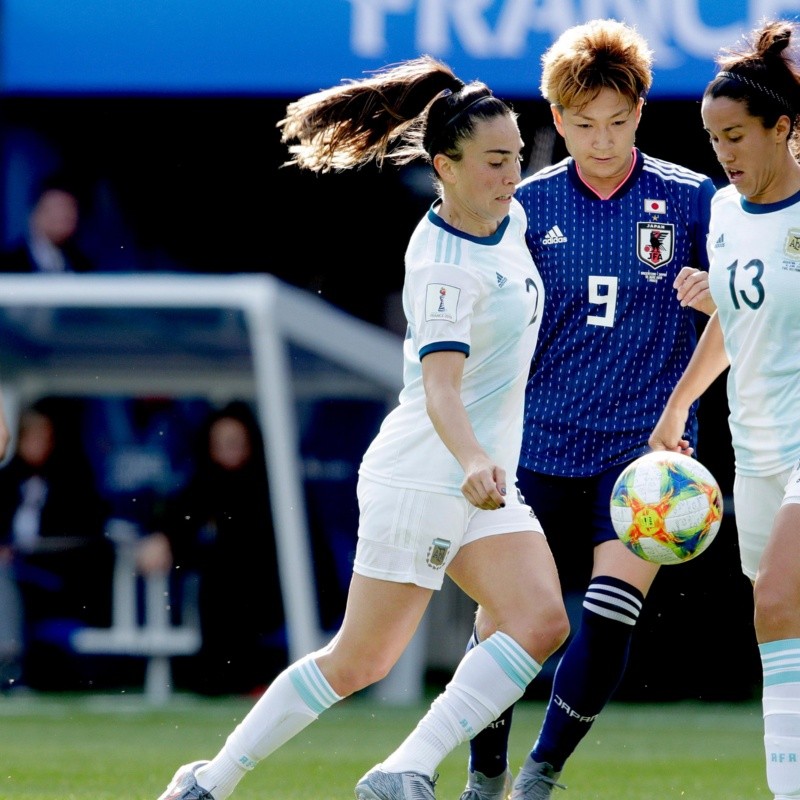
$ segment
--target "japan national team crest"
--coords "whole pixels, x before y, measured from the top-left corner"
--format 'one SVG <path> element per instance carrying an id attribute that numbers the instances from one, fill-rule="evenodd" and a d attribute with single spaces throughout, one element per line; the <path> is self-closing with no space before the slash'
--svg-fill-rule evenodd
<path id="1" fill-rule="evenodd" d="M 640 260 L 652 268 L 657 269 L 667 264 L 672 260 L 674 253 L 674 225 L 648 222 L 638 222 L 637 227 L 637 255 Z"/>

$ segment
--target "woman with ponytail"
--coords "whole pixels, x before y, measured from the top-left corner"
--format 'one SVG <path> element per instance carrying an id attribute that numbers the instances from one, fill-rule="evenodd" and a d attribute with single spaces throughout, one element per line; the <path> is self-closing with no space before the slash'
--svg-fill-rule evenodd
<path id="1" fill-rule="evenodd" d="M 403 305 L 408 324 L 404 347 L 404 388 L 363 458 L 357 490 L 360 509 L 358 541 L 344 622 L 330 643 L 282 671 L 211 761 L 197 761 L 179 768 L 160 800 L 226 800 L 246 773 L 338 701 L 385 677 L 408 645 L 433 595 L 447 574 L 497 621 L 497 631 L 464 656 L 446 689 L 400 747 L 357 782 L 357 800 L 434 800 L 435 770 L 444 757 L 519 699 L 544 662 L 567 638 L 568 624 L 552 554 L 536 517 L 516 491 L 515 476 L 521 441 L 525 385 L 542 315 L 543 287 L 525 241 L 525 213 L 514 198 L 523 148 L 515 113 L 480 82 L 462 83 L 444 63 L 423 56 L 295 101 L 279 125 L 293 165 L 316 172 L 347 170 L 371 162 L 423 160 L 431 165 L 439 195 L 412 235 L 406 253 Z M 357 229 L 348 245 L 357 247 Z"/>

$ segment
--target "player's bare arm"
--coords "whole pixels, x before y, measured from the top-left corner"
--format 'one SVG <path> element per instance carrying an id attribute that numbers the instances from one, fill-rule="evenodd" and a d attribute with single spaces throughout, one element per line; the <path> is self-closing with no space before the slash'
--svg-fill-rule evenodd
<path id="1" fill-rule="evenodd" d="M 466 499 L 477 508 L 493 510 L 504 506 L 505 471 L 493 462 L 477 440 L 461 397 L 461 383 L 465 358 L 462 352 L 444 351 L 429 354 L 422 360 L 423 380 L 425 388 L 427 410 L 437 433 L 464 470 L 465 478 L 461 488 Z"/>

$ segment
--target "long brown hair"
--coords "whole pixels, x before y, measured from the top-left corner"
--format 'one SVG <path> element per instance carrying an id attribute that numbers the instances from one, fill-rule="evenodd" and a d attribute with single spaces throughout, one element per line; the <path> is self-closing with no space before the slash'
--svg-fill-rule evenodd
<path id="1" fill-rule="evenodd" d="M 484 82 L 474 81 L 466 84 L 458 78 L 447 64 L 426 55 L 378 70 L 362 80 L 344 80 L 341 85 L 305 96 L 289 104 L 284 118 L 278 123 L 283 143 L 297 142 L 289 146 L 291 158 L 286 164 L 317 172 L 338 171 L 360 166 L 373 160 L 381 167 L 386 158 L 396 164 L 405 164 L 419 158 L 431 163 L 436 153 L 445 153 L 453 159 L 460 158 L 462 141 L 473 133 L 476 119 L 489 119 L 499 115 L 515 115 L 509 106 L 494 96 Z"/>

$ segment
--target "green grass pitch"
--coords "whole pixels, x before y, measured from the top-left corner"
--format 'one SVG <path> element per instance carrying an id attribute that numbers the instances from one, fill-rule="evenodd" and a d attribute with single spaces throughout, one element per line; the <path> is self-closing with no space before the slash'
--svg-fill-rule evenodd
<path id="1" fill-rule="evenodd" d="M 212 756 L 252 705 L 251 699 L 209 699 L 177 694 L 163 708 L 153 708 L 136 694 L 0 697 L 0 800 L 156 800 L 179 764 Z M 755 800 L 771 798 L 764 776 L 761 709 L 759 703 L 707 704 L 684 702 L 653 705 L 612 703 L 603 713 L 562 774 L 567 792 L 556 791 L 555 800 L 713 800 Z M 399 744 L 427 708 L 427 704 L 401 708 L 381 705 L 365 694 L 339 704 L 255 769 L 238 787 L 235 800 L 352 800 L 355 781 Z M 515 771 L 529 749 L 541 718 L 544 702 L 525 702 L 517 706 L 512 737 L 511 763 Z M 458 800 L 464 785 L 468 745 L 462 745 L 441 764 L 436 791 L 438 800 Z"/>

